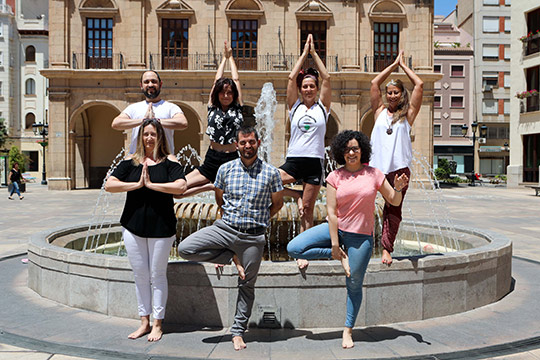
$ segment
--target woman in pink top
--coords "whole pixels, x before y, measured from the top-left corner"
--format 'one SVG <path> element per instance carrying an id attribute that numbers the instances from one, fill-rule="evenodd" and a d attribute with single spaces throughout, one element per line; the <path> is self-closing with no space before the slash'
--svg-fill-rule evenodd
<path id="1" fill-rule="evenodd" d="M 366 165 L 370 158 L 371 148 L 369 140 L 365 134 L 357 131 L 345 130 L 336 135 L 331 146 L 332 155 L 337 163 L 344 166 L 332 172 L 327 178 L 327 222 L 311 228 L 298 235 L 287 246 L 290 257 L 310 260 L 332 258 L 341 261 L 346 275 L 347 299 L 347 314 L 342 343 L 343 348 L 353 348 L 352 330 L 362 301 L 362 286 L 365 273 L 372 253 L 375 201 L 377 190 L 390 204 L 399 204 L 402 198 L 401 191 L 408 183 L 408 178 L 405 174 L 395 177 L 393 188 L 380 170 Z"/>

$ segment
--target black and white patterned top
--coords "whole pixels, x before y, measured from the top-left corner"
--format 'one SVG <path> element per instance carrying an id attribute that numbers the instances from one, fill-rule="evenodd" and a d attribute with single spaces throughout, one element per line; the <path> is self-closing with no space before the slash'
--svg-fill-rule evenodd
<path id="1" fill-rule="evenodd" d="M 243 122 L 242 106 L 238 104 L 231 104 L 225 113 L 221 108 L 219 108 L 212 105 L 208 106 L 208 125 L 206 133 L 210 138 L 210 140 L 223 145 L 235 143 L 236 137 L 236 132 L 241 126 Z"/>

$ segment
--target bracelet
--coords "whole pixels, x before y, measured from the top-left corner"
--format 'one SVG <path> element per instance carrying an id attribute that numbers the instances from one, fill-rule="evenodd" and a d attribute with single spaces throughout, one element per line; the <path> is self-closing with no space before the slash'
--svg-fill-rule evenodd
<path id="1" fill-rule="evenodd" d="M 403 189 L 398 190 L 394 185 L 393 189 L 397 192 L 401 193 L 401 192 Z"/>

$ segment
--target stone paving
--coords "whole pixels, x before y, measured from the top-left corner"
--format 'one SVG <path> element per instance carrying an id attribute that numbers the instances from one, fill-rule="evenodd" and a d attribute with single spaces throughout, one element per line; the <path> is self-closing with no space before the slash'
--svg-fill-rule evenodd
<path id="1" fill-rule="evenodd" d="M 497 303 L 461 314 L 421 321 L 355 329 L 356 348 L 347 351 L 340 349 L 340 329 L 305 329 L 283 330 L 255 329 L 247 334 L 248 349 L 238 353 L 232 352 L 227 329 L 182 329 L 170 328 L 162 341 L 156 344 L 149 344 L 143 340 L 127 341 L 124 335 L 137 324 L 137 320 L 121 319 L 69 308 L 41 298 L 26 287 L 25 265 L 21 262 L 29 235 L 38 231 L 88 222 L 99 192 L 95 190 L 80 190 L 65 192 L 50 191 L 38 184 L 28 184 L 24 200 L 8 200 L 7 195 L 0 199 L 0 268 L 2 272 L 0 306 L 6 312 L 0 321 L 0 359 L 114 359 L 231 358 L 250 359 L 409 358 L 453 359 L 457 358 L 540 359 L 540 311 L 539 307 L 540 287 L 536 280 L 540 264 L 540 220 L 538 216 L 540 200 L 530 188 L 510 189 L 486 186 L 443 189 L 441 200 L 454 224 L 491 230 L 503 234 L 513 241 L 514 254 L 513 275 L 516 281 L 515 290 Z M 407 195 L 407 212 L 419 221 L 444 214 L 433 214 L 426 204 L 426 195 L 418 190 L 411 190 Z"/>

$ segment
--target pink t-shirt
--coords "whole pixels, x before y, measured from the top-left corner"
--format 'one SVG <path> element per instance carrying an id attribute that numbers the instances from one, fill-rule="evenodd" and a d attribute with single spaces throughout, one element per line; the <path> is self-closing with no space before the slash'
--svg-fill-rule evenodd
<path id="1" fill-rule="evenodd" d="M 385 175 L 378 169 L 366 165 L 364 168 L 354 173 L 350 172 L 343 167 L 336 170 L 329 174 L 325 181 L 336 189 L 338 228 L 343 231 L 369 235 L 373 234 L 374 222 L 374 218 L 375 200 L 377 192 L 382 185 L 385 179 Z"/>

